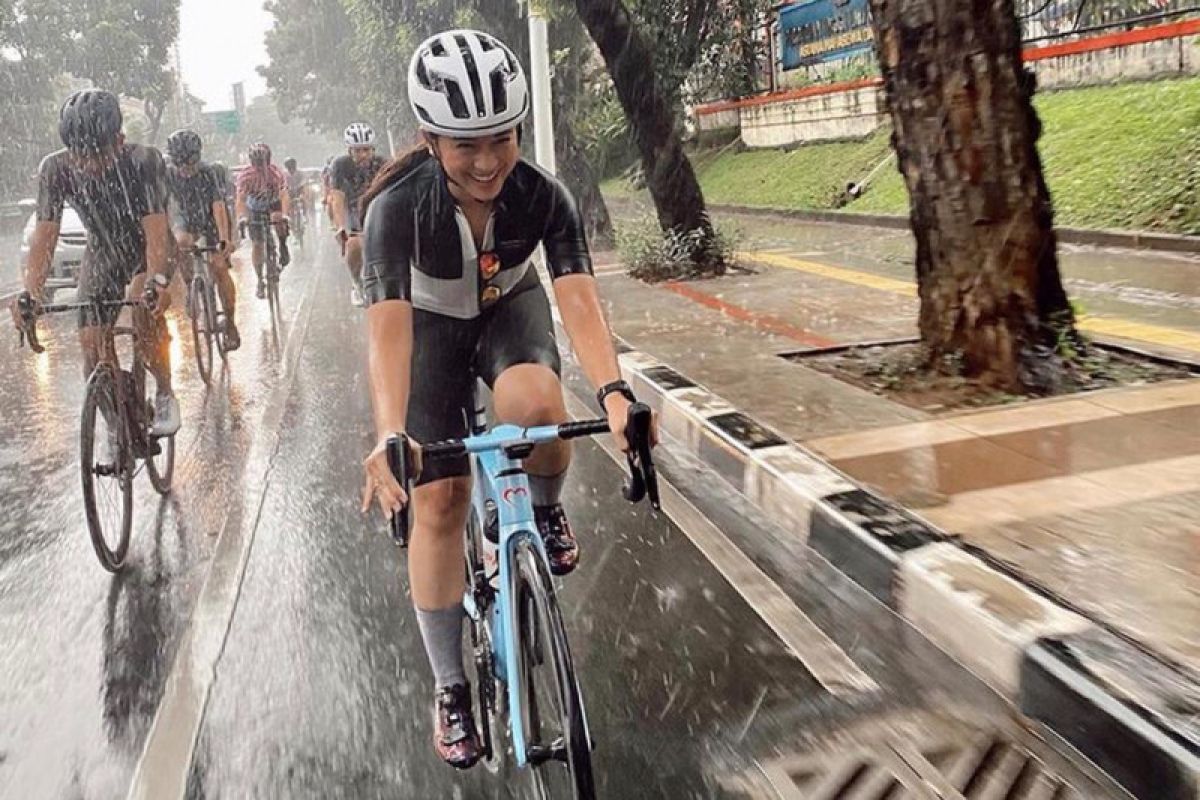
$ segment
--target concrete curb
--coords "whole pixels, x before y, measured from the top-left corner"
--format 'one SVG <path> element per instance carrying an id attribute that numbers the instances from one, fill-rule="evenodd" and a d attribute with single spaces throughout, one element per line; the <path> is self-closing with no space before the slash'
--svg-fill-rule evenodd
<path id="1" fill-rule="evenodd" d="M 1056 232 L 1060 243 L 1102 247 L 1112 247 L 1182 253 L 1200 254 L 1200 236 L 1193 236 L 1143 231 L 1132 231 L 1062 227 L 1057 227 Z M 859 213 L 855 212 L 747 206 L 732 204 L 708 204 L 711 211 L 757 216 L 780 216 L 803 221 L 901 230 L 910 228 L 909 218 L 903 215 Z M 605 199 L 618 205 L 633 202 L 627 198 Z"/>
<path id="2" fill-rule="evenodd" d="M 1165 800 L 1200 798 L 1200 733 L 1194 721 L 1200 709 L 1200 682 L 1061 603 L 1022 576 L 973 553 L 959 542 L 888 500 L 876 496 L 801 447 L 785 439 L 654 357 L 622 347 L 621 370 L 636 394 L 659 412 L 663 430 L 751 501 L 1012 702 L 1027 717 L 1038 720 L 1119 781 L 1137 798 Z"/>

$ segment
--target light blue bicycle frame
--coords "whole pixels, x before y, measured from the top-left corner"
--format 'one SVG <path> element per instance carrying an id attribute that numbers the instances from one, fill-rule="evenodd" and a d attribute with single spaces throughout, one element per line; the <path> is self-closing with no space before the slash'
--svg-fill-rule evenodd
<path id="1" fill-rule="evenodd" d="M 558 440 L 558 426 L 526 428 L 510 425 L 501 425 L 484 434 L 469 437 L 462 440 L 471 459 L 473 481 L 472 504 L 482 527 L 486 518 L 485 502 L 490 499 L 494 502 L 498 513 L 498 543 L 499 585 L 486 621 L 491 631 L 494 676 L 505 685 L 508 701 L 508 716 L 517 766 L 524 767 L 528 764 L 528 741 L 521 717 L 523 687 L 514 679 L 518 672 L 519 644 L 516 640 L 517 624 L 517 609 L 510 590 L 516 544 L 523 539 L 532 542 L 543 562 L 548 565 L 547 555 L 535 521 L 527 476 L 520 462 L 509 458 L 504 451 L 504 446 L 522 441 L 543 444 Z M 464 598 L 464 608 L 473 619 L 481 618 L 473 596 L 473 587 L 469 586 Z M 589 730 L 583 708 L 584 730 Z"/>

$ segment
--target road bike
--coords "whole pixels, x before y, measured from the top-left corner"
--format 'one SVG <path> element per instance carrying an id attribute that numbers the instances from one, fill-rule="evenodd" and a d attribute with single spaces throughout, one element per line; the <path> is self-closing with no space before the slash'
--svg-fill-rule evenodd
<path id="1" fill-rule="evenodd" d="M 593 743 L 546 552 L 535 521 L 528 479 L 521 462 L 540 444 L 608 433 L 609 424 L 601 419 L 527 428 L 503 424 L 488 431 L 486 416 L 477 401 L 468 438 L 420 446 L 423 461 L 469 456 L 473 480 L 472 501 L 465 539 L 467 587 L 464 602 L 471 639 L 480 735 L 485 765 L 497 772 L 506 751 L 505 736 L 518 768 L 532 767 L 534 784 L 542 798 L 570 797 L 585 800 L 596 797 L 592 763 Z M 628 428 L 630 478 L 622 492 L 634 504 L 648 497 L 654 509 L 660 509 L 657 478 L 650 445 L 651 408 L 638 402 L 630 408 Z M 388 439 L 388 464 L 407 493 L 414 477 L 411 444 L 403 435 Z M 392 516 L 391 533 L 398 545 L 407 546 L 410 523 L 407 510 Z M 495 548 L 495 566 L 490 565 L 489 548 Z"/>
<path id="2" fill-rule="evenodd" d="M 275 224 L 271 221 L 270 214 L 253 214 L 247 224 L 248 227 L 262 231 L 264 247 L 264 255 L 263 276 L 266 288 L 265 296 L 268 302 L 273 321 L 280 320 L 279 279 L 281 273 L 275 236 Z"/>
<path id="3" fill-rule="evenodd" d="M 214 366 L 214 349 L 225 361 L 229 349 L 227 344 L 226 329 L 228 318 L 212 275 L 209 255 L 219 251 L 219 247 L 200 245 L 191 248 L 189 252 L 194 262 L 193 278 L 188 289 L 188 311 L 192 328 L 195 353 L 199 374 L 206 385 L 210 385 Z"/>
<path id="4" fill-rule="evenodd" d="M 92 544 L 101 565 L 110 572 L 119 572 L 126 562 L 132 526 L 134 480 L 144 467 L 154 489 L 162 496 L 171 491 L 175 456 L 175 435 L 161 437 L 153 435 L 154 405 L 147 391 L 147 368 L 138 347 L 139 336 L 134 325 L 106 327 L 102 358 L 87 380 L 81 416 L 80 465 L 86 520 Z M 142 300 L 37 305 L 27 292 L 17 299 L 24 325 L 21 338 L 34 353 L 44 353 L 35 328 L 38 315 L 131 307 L 152 304 L 157 298 L 152 287 Z M 122 369 L 116 348 L 116 339 L 129 337 L 133 350 L 129 369 Z"/>

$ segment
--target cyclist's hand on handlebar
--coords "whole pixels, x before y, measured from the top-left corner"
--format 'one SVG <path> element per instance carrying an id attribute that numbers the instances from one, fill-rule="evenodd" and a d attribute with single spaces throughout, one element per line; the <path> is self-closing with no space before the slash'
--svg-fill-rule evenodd
<path id="1" fill-rule="evenodd" d="M 362 514 L 369 511 L 373 500 L 377 500 L 379 507 L 388 519 L 405 508 L 409 500 L 407 495 L 394 476 L 388 462 L 387 453 L 387 443 L 390 436 L 383 436 L 364 462 L 365 481 L 361 508 Z M 414 477 L 420 474 L 421 460 L 421 451 L 418 445 L 412 443 L 412 454 L 415 471 Z"/>
<path id="2" fill-rule="evenodd" d="M 617 444 L 621 451 L 628 454 L 632 447 L 627 435 L 627 428 L 629 420 L 629 411 L 633 404 L 625 396 L 614 393 L 609 395 L 605 401 L 605 409 L 611 432 Z M 650 437 L 650 445 L 653 449 L 659 442 L 658 430 L 658 413 L 653 413 L 651 418 Z"/>
<path id="3" fill-rule="evenodd" d="M 26 333 L 40 309 L 40 303 L 27 291 L 22 291 L 10 301 L 11 316 L 17 331 L 22 334 Z"/>

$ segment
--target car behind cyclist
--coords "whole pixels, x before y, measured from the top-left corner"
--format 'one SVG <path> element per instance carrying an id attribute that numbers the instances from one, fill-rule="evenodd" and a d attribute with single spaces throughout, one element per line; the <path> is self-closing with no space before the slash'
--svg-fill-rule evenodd
<path id="1" fill-rule="evenodd" d="M 362 231 L 361 199 L 366 189 L 386 162 L 375 153 L 375 132 L 367 123 L 357 122 L 349 125 L 343 133 L 348 152 L 334 160 L 330 169 L 330 198 L 337 239 L 345 249 L 345 262 L 352 278 L 351 301 L 356 306 L 364 305 L 361 291 L 362 251 L 360 239 L 353 235 Z"/>
<path id="2" fill-rule="evenodd" d="M 268 234 L 266 219 L 274 226 L 279 243 L 279 267 L 286 267 L 291 260 L 287 246 L 290 199 L 288 195 L 286 178 L 281 170 L 271 162 L 271 150 L 267 144 L 259 142 L 252 145 L 248 154 L 249 166 L 237 176 L 237 211 L 240 227 L 248 227 L 252 242 L 252 261 L 257 277 L 257 298 L 265 298 L 265 284 L 263 270 L 265 259 L 265 239 Z"/>
<path id="3" fill-rule="evenodd" d="M 603 315 L 583 227 L 574 199 L 558 180 L 519 157 L 519 129 L 530 108 L 526 77 L 515 55 L 493 36 L 473 31 L 454 31 L 432 37 L 418 48 L 408 74 L 409 99 L 424 132 L 424 146 L 386 166 L 367 193 L 363 281 L 368 306 L 369 358 L 378 445 L 365 462 L 364 511 L 375 498 L 387 514 L 396 513 L 407 499 L 386 465 L 386 440 L 401 431 L 419 443 L 463 437 L 467 432 L 462 410 L 470 407 L 476 375 L 491 386 L 496 420 L 525 426 L 555 424 L 567 420 L 559 374 L 560 366 L 549 302 L 530 259 L 539 243 L 544 246 L 558 306 L 584 373 L 600 391 L 598 396 L 617 441 L 627 446 L 623 435 L 633 395 L 620 373 L 611 333 Z M 408 552 L 410 585 L 419 626 L 435 679 L 434 745 L 441 758 L 459 769 L 473 765 L 481 755 L 462 658 L 463 537 L 470 496 L 469 463 L 463 458 L 424 465 L 413 491 L 414 527 Z M 536 520 L 555 574 L 564 575 L 577 566 L 579 548 L 559 499 L 572 453 L 567 442 L 539 446 L 525 462 Z"/>
<path id="4" fill-rule="evenodd" d="M 208 256 L 213 279 L 220 296 L 226 323 L 225 338 L 227 350 L 236 350 L 240 345 L 240 338 L 235 324 L 236 292 L 229 270 L 228 245 L 232 238 L 231 227 L 220 177 L 212 167 L 202 161 L 202 140 L 196 132 L 184 129 L 171 134 L 167 141 L 167 151 L 172 163 L 168 170 L 171 200 L 170 206 L 172 226 L 182 254 L 180 263 L 186 282 L 189 286 L 192 278 L 189 251 L 202 240 L 219 249 Z"/>
<path id="5" fill-rule="evenodd" d="M 80 272 L 77 296 L 80 303 L 121 301 L 128 297 L 141 297 L 148 285 L 159 293 L 155 308 L 135 307 L 132 313 L 143 358 L 157 385 L 152 432 L 155 436 L 172 436 L 180 427 L 180 409 L 172 390 L 169 338 L 162 316 L 169 304 L 169 259 L 173 248 L 167 216 L 167 169 L 161 154 L 155 148 L 126 142 L 122 129 L 123 121 L 117 96 L 104 90 L 88 89 L 71 94 L 59 111 L 59 135 L 66 148 L 49 155 L 40 163 L 36 220 L 25 268 L 25 289 L 37 304 L 43 294 L 57 241 L 65 203 L 72 205 L 87 230 L 87 244 Z M 81 309 L 78 322 L 85 378 L 102 358 L 108 333 L 119 316 L 120 308 L 91 307 Z M 19 327 L 24 324 L 15 300 L 12 311 Z"/>

